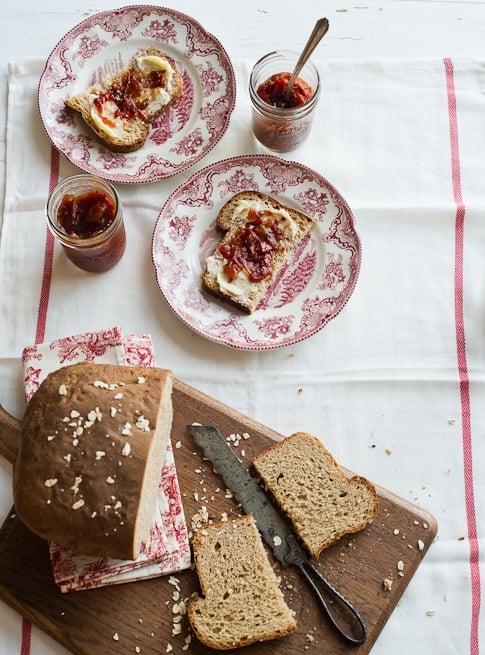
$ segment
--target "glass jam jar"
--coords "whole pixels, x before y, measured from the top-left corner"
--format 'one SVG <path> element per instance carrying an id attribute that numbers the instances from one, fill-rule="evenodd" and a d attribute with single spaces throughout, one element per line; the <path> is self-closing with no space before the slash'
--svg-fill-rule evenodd
<path id="1" fill-rule="evenodd" d="M 249 82 L 249 94 L 252 106 L 252 127 L 254 135 L 261 144 L 273 151 L 281 153 L 293 150 L 303 142 L 309 134 L 320 93 L 320 82 L 318 70 L 312 62 L 308 60 L 295 83 L 289 102 L 285 102 L 281 92 L 287 85 L 300 54 L 292 51 L 276 51 L 263 56 L 253 67 Z"/>
<path id="2" fill-rule="evenodd" d="M 58 183 L 50 194 L 46 207 L 48 226 L 54 236 L 61 244 L 67 256 L 76 266 L 85 271 L 98 273 L 109 271 L 123 256 L 126 245 L 126 234 L 122 214 L 121 204 L 116 190 L 110 183 L 89 174 L 78 174 L 66 178 Z"/>

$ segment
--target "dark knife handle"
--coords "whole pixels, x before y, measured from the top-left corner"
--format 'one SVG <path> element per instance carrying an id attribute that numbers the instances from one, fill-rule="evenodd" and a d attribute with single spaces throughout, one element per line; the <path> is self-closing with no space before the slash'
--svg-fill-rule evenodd
<path id="1" fill-rule="evenodd" d="M 314 592 L 323 610 L 338 633 L 348 642 L 355 645 L 362 645 L 367 640 L 367 631 L 364 623 L 359 613 L 341 593 L 337 591 L 310 560 L 297 554 L 300 550 L 296 543 L 291 544 L 293 540 L 290 535 L 287 539 L 290 543 L 294 557 L 286 557 L 288 564 L 297 566 L 305 579 Z"/>

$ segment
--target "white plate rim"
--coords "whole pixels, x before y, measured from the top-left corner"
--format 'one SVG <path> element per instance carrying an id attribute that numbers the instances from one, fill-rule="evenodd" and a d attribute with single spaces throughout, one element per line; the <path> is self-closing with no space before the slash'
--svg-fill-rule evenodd
<path id="1" fill-rule="evenodd" d="M 361 249 L 361 241 L 356 229 L 354 216 L 346 200 L 328 180 L 312 169 L 300 163 L 281 159 L 275 155 L 253 154 L 229 157 L 200 169 L 173 191 L 163 204 L 155 225 L 152 238 L 152 260 L 157 284 L 164 299 L 175 315 L 194 332 L 216 343 L 238 349 L 250 351 L 270 350 L 293 345 L 316 334 L 343 310 L 354 291 L 360 271 L 362 254 Z M 211 328 L 201 328 L 198 314 L 187 315 L 186 311 L 181 311 L 181 304 L 175 300 L 159 264 L 159 247 L 169 250 L 165 237 L 163 222 L 166 218 L 167 210 L 180 195 L 182 191 L 212 173 L 219 167 L 241 167 L 260 164 L 281 166 L 282 170 L 296 170 L 330 192 L 344 211 L 353 243 L 352 270 L 343 290 L 343 298 L 328 315 L 324 316 L 312 327 L 302 333 L 294 333 L 287 338 L 255 340 L 251 343 L 237 337 L 238 328 L 258 318 L 258 312 L 266 312 L 267 317 L 271 315 L 271 309 L 256 310 L 251 316 L 239 312 L 202 289 L 201 281 L 193 281 L 196 292 L 205 298 L 209 304 L 222 310 L 221 318 L 229 327 L 233 326 L 233 335 L 216 334 Z M 325 235 L 317 228 L 322 239 Z M 189 258 L 184 248 L 184 257 Z M 221 202 L 230 198 L 229 194 Z M 303 295 L 301 302 L 306 301 Z"/>
<path id="2" fill-rule="evenodd" d="M 155 5 L 130 4 L 116 9 L 110 9 L 98 12 L 81 21 L 67 31 L 52 50 L 47 59 L 38 84 L 37 95 L 37 104 L 43 128 L 54 147 L 58 150 L 75 166 L 85 172 L 96 175 L 112 182 L 131 184 L 148 183 L 170 178 L 186 170 L 202 160 L 217 144 L 228 129 L 231 117 L 235 107 L 237 90 L 234 68 L 226 50 L 218 38 L 204 28 L 200 22 L 182 11 Z M 189 24 L 194 30 L 199 32 L 214 45 L 218 52 L 226 74 L 225 85 L 227 89 L 223 97 L 227 100 L 227 108 L 222 117 L 222 127 L 195 156 L 184 160 L 181 164 L 168 170 L 147 168 L 148 172 L 143 175 L 132 176 L 121 172 L 117 173 L 99 166 L 87 164 L 81 159 L 69 153 L 49 125 L 48 114 L 51 104 L 45 102 L 43 88 L 50 70 L 64 43 L 77 34 L 92 27 L 94 21 L 124 13 L 129 11 L 151 12 L 156 16 L 167 15 L 173 19 Z M 92 149 L 109 155 L 119 155 L 119 153 L 109 153 L 82 123 L 80 117 L 74 116 L 76 127 L 72 130 L 75 134 L 79 133 L 92 139 Z M 143 148 L 133 153 L 126 153 L 132 157 L 137 155 L 141 163 L 149 162 L 150 152 L 144 157 Z M 147 44 L 154 41 L 147 38 Z M 181 58 L 186 56 L 181 52 Z"/>

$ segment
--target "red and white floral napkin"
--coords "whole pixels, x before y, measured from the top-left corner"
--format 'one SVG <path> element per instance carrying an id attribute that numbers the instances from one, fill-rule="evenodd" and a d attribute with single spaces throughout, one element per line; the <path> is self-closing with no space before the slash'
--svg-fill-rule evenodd
<path id="1" fill-rule="evenodd" d="M 98 559 L 70 552 L 54 543 L 50 543 L 50 553 L 55 581 L 63 592 L 92 588 L 144 579 L 172 573 L 188 568 L 192 564 L 187 530 L 171 442 L 169 441 L 165 462 L 161 475 L 157 509 L 150 537 L 135 561 L 116 560 L 105 558 Z M 24 388 L 27 402 L 48 373 L 63 366 L 83 361 L 139 366 L 156 366 L 151 339 L 148 335 L 123 335 L 120 329 L 116 328 L 82 334 L 56 340 L 52 342 L 28 347 L 23 350 Z"/>

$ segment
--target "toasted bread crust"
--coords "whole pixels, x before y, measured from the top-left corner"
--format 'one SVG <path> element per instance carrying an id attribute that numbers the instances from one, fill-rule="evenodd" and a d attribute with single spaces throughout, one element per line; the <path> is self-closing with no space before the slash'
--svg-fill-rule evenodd
<path id="1" fill-rule="evenodd" d="M 13 470 L 13 488 L 16 511 L 21 521 L 38 536 L 77 553 L 117 559 L 135 559 L 152 526 L 159 483 L 172 423 L 172 372 L 166 369 L 98 364 L 86 362 L 63 367 L 48 375 L 31 399 L 23 420 L 20 444 Z"/>
<path id="2" fill-rule="evenodd" d="M 263 298 L 283 267 L 290 259 L 296 246 L 312 228 L 314 220 L 305 214 L 291 207 L 284 205 L 274 198 L 259 191 L 249 190 L 238 193 L 225 203 L 219 212 L 216 221 L 217 226 L 223 235 L 214 254 L 220 256 L 220 247 L 225 244 L 230 243 L 238 231 L 246 225 L 248 219 L 244 216 L 235 216 L 235 210 L 241 201 L 246 201 L 255 205 L 263 203 L 270 210 L 278 211 L 282 210 L 287 211 L 296 227 L 296 232 L 292 234 L 286 234 L 278 244 L 278 248 L 273 254 L 271 269 L 271 274 L 257 283 L 253 283 L 241 294 L 237 296 L 232 295 L 220 286 L 217 276 L 207 264 L 202 273 L 203 286 L 212 294 L 228 302 L 239 309 L 249 314 L 253 313 Z"/>
<path id="3" fill-rule="evenodd" d="M 106 145 L 110 150 L 117 152 L 132 152 L 142 147 L 148 137 L 150 124 L 166 111 L 183 93 L 183 80 L 180 74 L 171 63 L 173 74 L 169 101 L 165 104 L 147 105 L 142 117 L 127 118 L 123 120 L 123 130 L 119 136 L 106 133 L 94 122 L 91 115 L 92 103 L 92 97 L 105 93 L 115 84 L 119 82 L 127 72 L 138 68 L 136 61 L 137 57 L 148 55 L 155 56 L 166 59 L 163 53 L 153 45 L 146 49 L 138 51 L 131 60 L 128 66 L 121 69 L 115 74 L 104 77 L 102 82 L 66 99 L 65 105 L 80 113 L 83 120 L 102 143 Z"/>
<path id="4" fill-rule="evenodd" d="M 98 138 L 102 142 L 111 150 L 117 152 L 132 152 L 142 147 L 148 137 L 149 129 L 148 124 L 138 118 L 124 121 L 125 125 L 122 138 L 118 138 L 108 135 L 100 129 L 92 119 L 91 114 L 91 104 L 90 97 L 97 87 L 93 87 L 72 98 L 66 99 L 65 104 L 80 113 L 83 120 Z"/>

